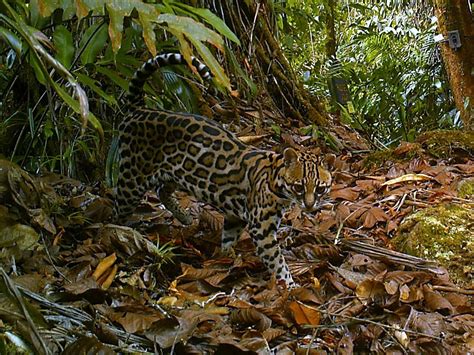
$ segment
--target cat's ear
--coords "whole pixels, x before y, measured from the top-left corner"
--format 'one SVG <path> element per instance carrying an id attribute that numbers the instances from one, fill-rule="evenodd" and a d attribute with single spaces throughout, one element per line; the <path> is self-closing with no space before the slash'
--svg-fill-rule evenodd
<path id="1" fill-rule="evenodd" d="M 295 164 L 298 160 L 298 155 L 295 149 L 291 148 L 286 148 L 284 151 L 283 155 L 284 155 L 285 166 L 288 167 L 289 167 Z"/>
<path id="2" fill-rule="evenodd" d="M 322 164 L 325 168 L 330 170 L 334 168 L 336 157 L 336 155 L 334 154 L 326 154 L 323 159 L 322 162 Z"/>

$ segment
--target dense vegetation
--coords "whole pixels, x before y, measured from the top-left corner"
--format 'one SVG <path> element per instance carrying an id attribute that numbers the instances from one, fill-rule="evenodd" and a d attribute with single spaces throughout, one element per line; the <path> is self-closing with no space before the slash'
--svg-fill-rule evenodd
<path id="1" fill-rule="evenodd" d="M 431 7 L 425 3 L 411 2 L 380 2 L 376 7 L 366 2 L 334 2 L 329 9 L 330 0 L 311 1 L 302 6 L 299 1 L 288 1 L 281 11 L 281 37 L 288 56 L 305 80 L 306 87 L 325 100 L 330 99 L 330 82 L 332 78 L 342 78 L 347 81 L 352 107 L 340 106 L 331 99 L 330 104 L 332 111 L 341 110 L 341 119 L 364 133 L 366 137 L 377 142 L 379 146 L 402 141 L 412 141 L 420 131 L 441 128 L 450 128 L 458 125 L 459 121 L 449 90 L 449 86 L 440 56 L 438 45 L 433 39 L 437 32 L 436 21 Z M 331 33 L 331 24 L 336 35 L 333 49 L 328 49 Z"/>
<path id="2" fill-rule="evenodd" d="M 127 79 L 144 59 L 157 52 L 176 51 L 200 56 L 211 68 L 223 93 L 231 87 L 228 77 L 241 78 L 233 83 L 245 100 L 253 100 L 257 95 L 250 68 L 239 65 L 233 52 L 240 43 L 224 22 L 207 10 L 195 8 L 179 2 L 170 2 L 154 5 L 131 1 L 120 5 L 110 3 L 105 6 L 99 1 L 76 7 L 69 3 L 58 5 L 54 2 L 24 4 L 4 1 L 1 5 L 0 80 L 1 96 L 0 152 L 34 171 L 43 169 L 59 171 L 73 176 L 80 175 L 78 167 L 87 167 L 84 178 L 95 179 L 94 170 L 103 164 L 120 106 L 120 98 L 127 86 Z M 433 40 L 435 25 L 430 6 L 383 3 L 372 8 L 365 3 L 330 2 L 321 0 L 309 2 L 291 1 L 273 4 L 275 34 L 307 88 L 325 108 L 340 115 L 342 121 L 359 130 L 379 147 L 402 140 L 412 141 L 417 133 L 423 130 L 456 126 L 457 122 L 444 71 Z M 176 71 L 165 70 L 163 87 L 165 96 L 154 96 L 156 100 L 151 104 L 179 110 L 196 111 L 196 93 Z M 331 81 L 335 78 L 343 78 L 349 89 L 349 105 L 339 105 L 331 93 Z M 331 33 L 337 33 L 332 50 L 328 44 Z M 217 57 L 225 59 L 227 75 L 217 61 Z M 109 168 L 113 160 L 113 154 L 108 158 Z"/>
<path id="3" fill-rule="evenodd" d="M 473 303 L 474 187 L 474 134 L 472 130 L 474 83 L 462 75 L 474 66 L 474 49 L 465 44 L 474 29 L 471 7 L 466 2 L 401 0 L 370 1 L 300 0 L 192 1 L 0 0 L 0 354 L 7 353 L 206 353 L 345 354 L 472 353 Z M 117 126 L 124 117 L 123 100 L 133 73 L 146 60 L 159 52 L 181 52 L 188 61 L 195 55 L 210 68 L 213 78 L 211 86 L 185 65 L 162 68 L 145 86 L 147 106 L 206 115 L 236 134 L 244 144 L 279 152 L 288 147 L 310 153 L 314 162 L 324 161 L 330 171 L 332 186 L 318 197 L 317 209 L 309 211 L 296 202 L 283 212 L 276 237 L 297 285 L 289 291 L 266 270 L 247 229 L 229 254 L 222 251 L 223 211 L 176 190 L 177 201 L 189 214 L 190 226 L 180 223 L 151 190 L 126 222 L 111 219 L 117 168 Z M 254 174 L 270 185 L 276 181 L 254 163 L 242 184 L 258 186 L 264 194 L 285 199 L 285 195 L 247 177 Z M 462 47 L 453 49 L 438 38 L 455 25 L 447 17 L 472 26 L 460 27 Z M 304 181 L 321 192 L 321 170 L 314 172 L 311 165 Z M 264 212 L 270 208 L 260 198 L 237 196 L 239 205 L 248 197 Z M 286 162 L 284 170 L 261 158 L 274 172 L 299 170 Z M 213 193 L 203 173 L 195 188 Z M 136 144 L 143 156 L 164 154 Z M 141 174 L 135 171 L 123 180 L 139 180 Z M 462 7 L 464 16 L 450 16 Z M 230 206 L 237 192 L 229 190 Z"/>

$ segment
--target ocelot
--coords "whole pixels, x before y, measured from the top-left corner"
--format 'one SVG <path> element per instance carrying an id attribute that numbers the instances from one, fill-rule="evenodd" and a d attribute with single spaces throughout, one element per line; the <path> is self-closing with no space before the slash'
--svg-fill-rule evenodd
<path id="1" fill-rule="evenodd" d="M 246 226 L 256 248 L 257 254 L 269 270 L 290 287 L 294 287 L 294 282 L 276 239 L 275 232 L 279 226 L 283 211 L 292 202 L 299 202 L 308 210 L 315 209 L 323 195 L 327 193 L 331 184 L 331 175 L 323 165 L 323 158 L 287 147 L 282 154 L 245 145 L 235 135 L 208 118 L 197 115 L 145 108 L 143 104 L 143 87 L 146 80 L 160 67 L 172 64 L 186 64 L 184 57 L 179 54 L 160 54 L 147 61 L 134 75 L 130 83 L 128 98 L 132 108 L 119 127 L 119 175 L 116 196 L 116 212 L 120 218 L 132 213 L 147 190 L 156 189 L 160 201 L 182 224 L 190 224 L 193 218 L 181 208 L 172 194 L 177 188 L 193 195 L 199 200 L 217 208 L 225 215 L 222 239 L 222 248 L 225 252 L 233 245 Z M 193 65 L 203 78 L 208 78 L 210 74 L 206 66 L 193 57 Z"/>

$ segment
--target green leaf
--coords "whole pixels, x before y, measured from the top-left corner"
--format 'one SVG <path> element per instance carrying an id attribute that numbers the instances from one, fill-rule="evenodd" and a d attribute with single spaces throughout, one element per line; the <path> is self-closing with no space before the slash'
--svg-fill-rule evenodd
<path id="1" fill-rule="evenodd" d="M 109 25 L 109 34 L 111 41 L 113 52 L 117 53 L 121 46 L 122 35 L 123 27 L 123 20 L 125 16 L 129 16 L 134 8 L 129 6 L 125 8 L 118 6 L 118 2 L 111 2 L 106 5 L 110 20 Z"/>
<path id="2" fill-rule="evenodd" d="M 56 58 L 68 69 L 70 69 L 73 61 L 75 49 L 73 43 L 73 38 L 71 33 L 65 26 L 59 25 L 61 26 L 57 26 L 53 34 L 53 41 L 55 48 L 57 52 Z"/>
<path id="3" fill-rule="evenodd" d="M 98 72 L 106 76 L 122 89 L 122 90 L 127 91 L 129 85 L 128 81 L 122 78 L 118 75 L 116 71 L 104 67 L 98 66 L 96 68 L 97 72 Z"/>
<path id="4" fill-rule="evenodd" d="M 147 13 L 139 12 L 139 21 L 142 26 L 143 32 L 143 37 L 146 45 L 148 49 L 153 56 L 156 56 L 157 52 L 155 43 L 156 39 L 154 28 L 155 27 L 152 22 L 158 13 Z"/>
<path id="5" fill-rule="evenodd" d="M 80 42 L 80 48 L 84 48 L 80 57 L 82 65 L 85 65 L 90 63 L 94 63 L 98 55 L 104 48 L 108 37 L 107 32 L 107 27 L 105 26 L 105 22 L 98 22 L 90 27 L 86 30 L 83 37 Z"/>
<path id="6" fill-rule="evenodd" d="M 278 135 L 276 136 L 280 136 L 281 134 L 281 130 L 280 126 L 276 125 L 271 125 L 272 130 Z"/>
<path id="7" fill-rule="evenodd" d="M 182 52 L 188 62 L 190 61 L 190 55 L 191 49 L 188 45 L 187 40 L 191 42 L 199 53 L 202 59 L 214 75 L 217 82 L 230 90 L 230 81 L 224 71 L 208 48 L 202 42 L 209 42 L 221 50 L 223 50 L 223 41 L 220 35 L 212 30 L 207 28 L 202 24 L 197 22 L 190 18 L 178 16 L 170 14 L 161 14 L 158 19 L 158 23 L 166 23 L 168 26 L 167 30 L 176 36 L 180 43 Z"/>
<path id="8" fill-rule="evenodd" d="M 61 87 L 55 83 L 53 83 L 54 88 L 60 96 L 77 114 L 81 114 L 81 108 L 79 102 L 73 98 Z M 90 112 L 87 113 L 87 119 L 98 132 L 101 138 L 104 134 L 102 126 L 99 120 Z"/>
<path id="9" fill-rule="evenodd" d="M 222 51 L 223 49 L 223 41 L 220 35 L 210 29 L 206 27 L 202 24 L 188 17 L 178 16 L 171 14 L 160 14 L 157 19 L 157 23 L 167 23 L 169 28 L 182 33 L 190 40 L 195 41 L 206 42 L 210 43 Z"/>
<path id="10" fill-rule="evenodd" d="M 112 96 L 103 91 L 97 84 L 97 81 L 91 78 L 86 75 L 80 73 L 76 73 L 77 78 L 84 84 L 88 86 L 90 88 L 97 94 L 105 100 L 110 104 L 114 105 L 118 105 L 116 99 Z"/>
<path id="11" fill-rule="evenodd" d="M 251 96 L 253 97 L 257 94 L 257 90 L 258 90 L 256 85 L 247 74 L 241 67 L 240 64 L 235 56 L 234 52 L 231 50 L 226 46 L 226 58 L 228 58 L 231 67 L 233 72 L 237 73 L 238 77 L 243 79 L 247 85 L 249 87 Z"/>
<path id="12" fill-rule="evenodd" d="M 109 35 L 111 39 L 112 47 L 114 53 L 117 53 L 121 46 L 124 17 L 129 16 L 135 8 L 138 13 L 139 21 L 143 30 L 143 37 L 148 48 L 153 55 L 156 55 L 155 38 L 154 28 L 155 26 L 152 22 L 158 15 L 156 8 L 152 5 L 136 0 L 131 0 L 127 1 L 112 1 L 106 2 L 106 5 L 110 20 L 109 27 Z"/>
<path id="13" fill-rule="evenodd" d="M 196 48 L 202 58 L 207 65 L 215 76 L 216 81 L 229 90 L 231 89 L 230 81 L 223 69 L 208 48 L 201 42 L 197 41 L 193 38 L 190 38 L 191 41 Z"/>
<path id="14" fill-rule="evenodd" d="M 29 62 L 35 74 L 35 76 L 39 83 L 43 84 L 41 85 L 46 85 L 47 81 L 47 80 L 42 67 L 44 67 L 43 63 L 40 63 L 36 56 L 34 56 L 30 51 L 29 56 Z"/>
<path id="15" fill-rule="evenodd" d="M 221 34 L 237 44 L 240 45 L 240 42 L 236 35 L 232 32 L 222 19 L 217 16 L 209 10 L 201 8 L 197 8 L 181 3 L 177 2 L 173 2 L 172 5 L 179 8 L 184 11 L 190 14 L 195 14 L 201 18 L 207 23 L 212 26 Z"/>
<path id="16" fill-rule="evenodd" d="M 13 33 L 7 29 L 2 27 L 0 27 L 0 38 L 1 38 L 10 45 L 11 48 L 15 50 L 18 55 L 21 55 L 22 43 L 18 37 Z"/>

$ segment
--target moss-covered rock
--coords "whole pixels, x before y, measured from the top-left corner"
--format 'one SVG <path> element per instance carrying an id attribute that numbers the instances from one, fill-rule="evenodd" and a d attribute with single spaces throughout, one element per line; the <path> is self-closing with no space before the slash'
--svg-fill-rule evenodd
<path id="1" fill-rule="evenodd" d="M 467 205 L 439 205 L 419 211 L 405 218 L 400 226 L 398 234 L 393 241 L 399 251 L 438 262 L 447 268 L 453 280 L 458 283 L 471 283 L 474 270 L 474 209 Z"/>
<path id="2" fill-rule="evenodd" d="M 474 156 L 474 131 L 440 130 L 422 133 L 414 143 L 405 142 L 401 142 L 398 147 L 374 152 L 368 155 L 364 160 L 364 165 L 368 167 L 375 166 L 381 167 L 388 162 L 402 162 L 409 161 L 415 158 L 422 158 L 431 157 L 444 159 L 458 157 L 470 157 Z"/>
<path id="3" fill-rule="evenodd" d="M 474 177 L 470 178 L 468 178 L 463 180 L 457 185 L 458 197 L 465 199 L 472 198 L 474 197 Z"/>
<path id="4" fill-rule="evenodd" d="M 427 153 L 437 158 L 450 158 L 454 156 L 474 156 L 474 131 L 439 130 L 421 134 L 416 140 L 425 149 Z"/>
<path id="5" fill-rule="evenodd" d="M 389 148 L 384 150 L 376 151 L 368 155 L 364 160 L 364 165 L 368 167 L 375 166 L 382 166 L 388 162 L 400 162 L 409 161 L 417 157 L 422 158 L 424 155 L 424 151 L 419 143 L 415 143 L 401 142 L 399 146 L 395 148 Z"/>

